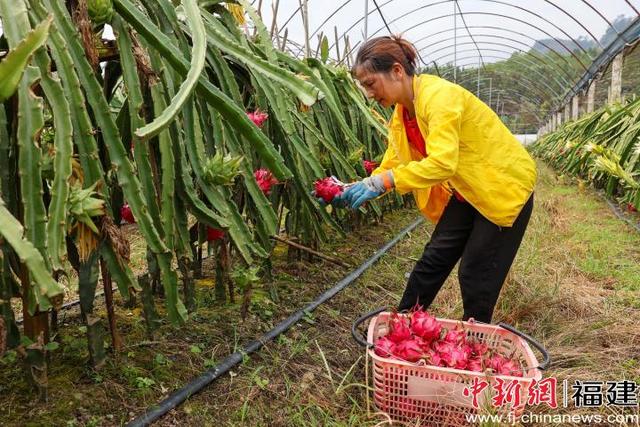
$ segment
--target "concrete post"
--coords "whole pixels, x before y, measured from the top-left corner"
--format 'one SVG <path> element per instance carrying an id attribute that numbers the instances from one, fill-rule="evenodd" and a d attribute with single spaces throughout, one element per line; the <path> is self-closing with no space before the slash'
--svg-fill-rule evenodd
<path id="1" fill-rule="evenodd" d="M 594 110 L 595 93 L 596 89 L 596 79 L 592 80 L 588 90 L 587 99 L 587 113 L 592 113 Z"/>
<path id="2" fill-rule="evenodd" d="M 578 94 L 577 94 L 573 97 L 572 102 L 572 119 L 574 120 L 578 119 L 579 115 L 579 103 L 580 99 Z"/>
<path id="3" fill-rule="evenodd" d="M 612 103 L 621 101 L 622 77 L 622 72 L 624 53 L 620 52 L 614 59 L 612 64 L 611 85 L 611 89 L 609 103 Z"/>
<path id="4" fill-rule="evenodd" d="M 571 118 L 571 106 L 568 102 L 565 106 L 564 111 L 564 122 L 568 122 Z"/>

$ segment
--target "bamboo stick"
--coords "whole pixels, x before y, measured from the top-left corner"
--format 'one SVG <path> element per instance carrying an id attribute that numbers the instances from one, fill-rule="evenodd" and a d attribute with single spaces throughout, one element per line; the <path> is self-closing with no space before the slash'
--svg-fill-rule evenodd
<path id="1" fill-rule="evenodd" d="M 321 253 L 310 248 L 279 236 L 271 236 L 272 239 L 282 243 L 284 243 L 297 249 L 305 251 L 320 258 L 325 260 L 336 264 L 346 268 L 351 268 L 352 266 L 337 259 Z"/>

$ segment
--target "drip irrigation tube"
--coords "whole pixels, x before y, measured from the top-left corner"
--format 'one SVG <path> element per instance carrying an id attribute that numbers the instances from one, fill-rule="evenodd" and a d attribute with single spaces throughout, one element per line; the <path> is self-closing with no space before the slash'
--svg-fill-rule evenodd
<path id="1" fill-rule="evenodd" d="M 621 220 L 625 222 L 630 226 L 640 233 L 640 223 L 635 222 L 631 219 L 625 216 L 619 206 L 615 204 L 607 197 L 599 192 L 601 198 L 605 200 L 614 214 Z"/>
<path id="2" fill-rule="evenodd" d="M 81 300 L 77 299 L 64 304 L 58 309 L 58 313 L 63 311 L 68 310 L 80 304 L 80 301 Z M 94 299 L 100 298 L 100 297 L 104 296 L 104 291 L 100 291 L 95 294 Z M 21 317 L 15 320 L 16 325 L 19 325 L 23 323 L 24 319 L 25 318 Z M 111 292 L 115 292 L 118 291 L 118 287 L 113 287 Z"/>
<path id="3" fill-rule="evenodd" d="M 287 330 L 302 319 L 306 314 L 311 312 L 356 280 L 379 259 L 405 236 L 423 222 L 422 217 L 415 221 L 382 247 L 371 257 L 341 280 L 333 287 L 321 294 L 316 300 L 294 313 L 258 339 L 247 343 L 242 350 L 231 354 L 218 365 L 208 370 L 188 383 L 182 388 L 175 391 L 160 403 L 149 408 L 144 413 L 126 425 L 130 427 L 147 426 L 173 409 L 226 373 L 243 360 L 244 356 L 259 350 L 262 346 Z"/>

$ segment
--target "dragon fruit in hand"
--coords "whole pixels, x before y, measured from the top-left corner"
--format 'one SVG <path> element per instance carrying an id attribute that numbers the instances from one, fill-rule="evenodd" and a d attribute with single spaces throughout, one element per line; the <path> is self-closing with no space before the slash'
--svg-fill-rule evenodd
<path id="1" fill-rule="evenodd" d="M 327 177 L 314 182 L 314 188 L 316 196 L 322 198 L 325 203 L 331 203 L 334 198 L 339 195 L 343 193 L 343 186 L 337 183 L 332 177 Z"/>

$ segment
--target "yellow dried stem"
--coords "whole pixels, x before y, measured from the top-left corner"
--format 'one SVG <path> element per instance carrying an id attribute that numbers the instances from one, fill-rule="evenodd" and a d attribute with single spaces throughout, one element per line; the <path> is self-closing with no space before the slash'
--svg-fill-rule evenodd
<path id="1" fill-rule="evenodd" d="M 238 24 L 239 25 L 241 26 L 246 24 L 246 18 L 245 20 L 244 10 L 242 6 L 235 4 L 227 4 L 227 8 L 234 18 Z"/>
<path id="2" fill-rule="evenodd" d="M 79 257 L 81 262 L 86 262 L 91 253 L 97 249 L 99 241 L 98 236 L 88 226 L 81 222 L 78 222 L 76 228 L 77 237 L 76 240 L 76 244 L 78 251 Z"/>

